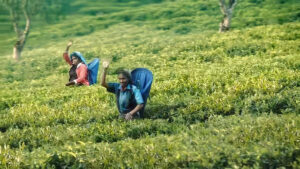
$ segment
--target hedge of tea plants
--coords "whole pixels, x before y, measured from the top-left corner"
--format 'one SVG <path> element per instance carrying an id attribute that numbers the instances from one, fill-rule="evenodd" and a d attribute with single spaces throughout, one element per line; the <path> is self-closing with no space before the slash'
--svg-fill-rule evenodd
<path id="1" fill-rule="evenodd" d="M 154 29 L 154 26 L 160 24 L 153 21 L 141 25 L 129 20 L 80 36 L 67 35 L 44 41 L 44 34 L 37 43 L 40 32 L 34 29 L 32 39 L 28 41 L 28 48 L 24 49 L 23 56 L 20 61 L 12 61 L 7 54 L 0 55 L 3 63 L 0 70 L 0 168 L 300 168 L 300 119 L 299 115 L 300 87 L 300 25 L 296 19 L 292 22 L 239 28 L 223 34 L 216 33 L 216 30 L 198 31 L 181 34 L 170 30 Z M 81 51 L 88 61 L 97 58 L 110 61 L 107 80 L 111 82 L 117 81 L 117 70 L 121 68 L 132 69 L 142 67 L 150 69 L 155 76 L 146 109 L 145 119 L 129 121 L 118 119 L 115 97 L 98 84 L 92 86 L 68 87 L 64 86 L 68 78 L 69 67 L 63 60 L 61 56 L 70 37 L 75 42 L 70 51 Z M 103 16 L 104 21 L 108 18 L 118 18 L 122 13 L 133 14 L 134 8 Z M 150 4 L 139 7 L 136 16 L 144 7 L 159 11 L 164 8 L 156 8 L 158 4 Z M 167 1 L 163 3 L 170 5 L 189 4 L 193 1 Z M 53 30 L 70 23 L 70 21 L 47 26 Z M 268 6 L 269 1 L 241 2 L 242 6 L 253 3 L 261 3 Z M 285 9 L 293 2 L 285 3 Z M 91 16 L 80 16 L 88 20 Z M 78 24 L 82 26 L 86 23 L 82 21 Z M 290 14 L 296 11 L 291 8 Z M 99 75 L 103 72 L 100 66 Z M 275 1 L 278 6 L 282 3 Z M 61 29 L 58 34 L 65 32 Z M 296 1 L 293 7 L 297 8 Z"/>

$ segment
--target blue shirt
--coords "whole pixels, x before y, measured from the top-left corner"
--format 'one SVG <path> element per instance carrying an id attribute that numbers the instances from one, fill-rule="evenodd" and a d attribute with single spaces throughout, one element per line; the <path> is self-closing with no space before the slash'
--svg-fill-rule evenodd
<path id="1" fill-rule="evenodd" d="M 136 104 L 143 104 L 144 102 L 140 90 L 134 85 L 127 85 L 126 89 L 123 92 L 121 85 L 118 83 L 108 83 L 108 86 L 107 91 L 116 94 L 116 96 L 118 96 L 118 92 L 120 93 L 119 98 L 116 99 L 119 100 L 119 105 L 118 105 L 120 113 L 126 113 L 130 112 L 133 108 L 130 108 L 130 102 L 132 95 L 132 91 L 133 93 L 133 95 L 136 102 Z"/>

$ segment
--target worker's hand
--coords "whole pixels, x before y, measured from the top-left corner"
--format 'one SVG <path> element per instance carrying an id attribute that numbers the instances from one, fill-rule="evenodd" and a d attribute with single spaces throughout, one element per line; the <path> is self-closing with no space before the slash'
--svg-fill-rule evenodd
<path id="1" fill-rule="evenodd" d="M 109 66 L 109 62 L 108 61 L 104 61 L 103 63 L 103 67 L 104 69 L 108 69 Z"/>
<path id="2" fill-rule="evenodd" d="M 72 40 L 70 41 L 69 42 L 67 45 L 68 48 L 72 46 L 73 42 Z"/>
<path id="3" fill-rule="evenodd" d="M 73 81 L 71 81 L 65 84 L 67 86 L 74 85 L 76 83 Z"/>
<path id="4" fill-rule="evenodd" d="M 128 112 L 125 116 L 125 119 L 128 120 L 132 120 L 133 118 L 133 116 L 129 113 Z"/>

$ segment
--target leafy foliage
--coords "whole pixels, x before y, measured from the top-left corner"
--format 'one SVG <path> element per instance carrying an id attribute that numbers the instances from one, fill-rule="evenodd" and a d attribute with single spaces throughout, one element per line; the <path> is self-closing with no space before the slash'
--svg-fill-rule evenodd
<path id="1" fill-rule="evenodd" d="M 246 29 L 242 25 L 247 22 L 253 23 L 258 21 L 256 15 L 250 9 L 266 12 L 270 9 L 270 0 L 256 1 L 250 0 L 241 2 L 237 7 L 238 12 L 244 5 L 242 17 L 252 15 L 244 20 L 237 19 L 235 30 L 221 35 L 215 33 L 217 28 L 213 26 L 214 22 L 203 20 L 190 14 L 187 9 L 196 10 L 208 19 L 217 16 L 219 9 L 212 1 L 155 1 L 142 1 L 146 3 L 118 1 L 123 7 L 113 12 L 101 15 L 87 15 L 82 10 L 90 11 L 88 5 L 97 3 L 89 1 L 78 12 L 76 16 L 79 20 L 75 26 L 70 15 L 63 21 L 53 25 L 36 25 L 28 42 L 28 47 L 24 52 L 24 58 L 18 62 L 7 59 L 4 51 L 1 56 L 3 63 L 0 69 L 0 168 L 298 168 L 300 164 L 299 136 L 300 64 L 299 56 L 300 26 L 297 19 L 290 23 L 273 23 L 269 25 L 263 20 L 262 25 Z M 108 77 L 108 81 L 117 81 L 116 71 L 121 67 L 132 69 L 138 67 L 145 67 L 152 70 L 155 79 L 150 93 L 151 97 L 146 108 L 146 118 L 129 122 L 119 120 L 114 96 L 109 94 L 99 85 L 87 87 L 65 87 L 69 68 L 61 58 L 68 38 L 73 38 L 74 46 L 70 49 L 82 52 L 88 61 L 97 57 L 111 61 Z M 288 11 L 287 15 L 282 15 L 283 19 L 295 13 L 298 2 L 289 1 L 285 3 L 273 1 L 274 11 Z M 9 33 L 0 35 L 7 38 L 2 43 L 9 43 L 11 37 Z M 197 26 L 195 22 L 204 25 L 209 22 L 207 27 Z M 83 1 L 76 1 L 79 9 Z M 277 10 L 279 4 L 286 5 Z M 106 7 L 114 8 L 107 2 Z M 148 15 L 145 11 L 151 11 L 152 15 Z M 258 10 L 257 4 L 262 5 Z M 272 15 L 275 19 L 279 15 Z M 121 16 L 128 16 L 127 20 Z"/>

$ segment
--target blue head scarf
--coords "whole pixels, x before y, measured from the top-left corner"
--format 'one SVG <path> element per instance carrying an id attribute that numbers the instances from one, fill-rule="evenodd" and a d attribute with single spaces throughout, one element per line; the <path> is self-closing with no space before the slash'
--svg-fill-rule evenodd
<path id="1" fill-rule="evenodd" d="M 71 53 L 70 58 L 70 60 L 72 60 L 72 56 L 76 56 L 76 57 L 80 58 L 81 62 L 82 61 L 86 66 L 87 64 L 83 56 L 80 52 L 74 51 L 76 52 Z"/>

